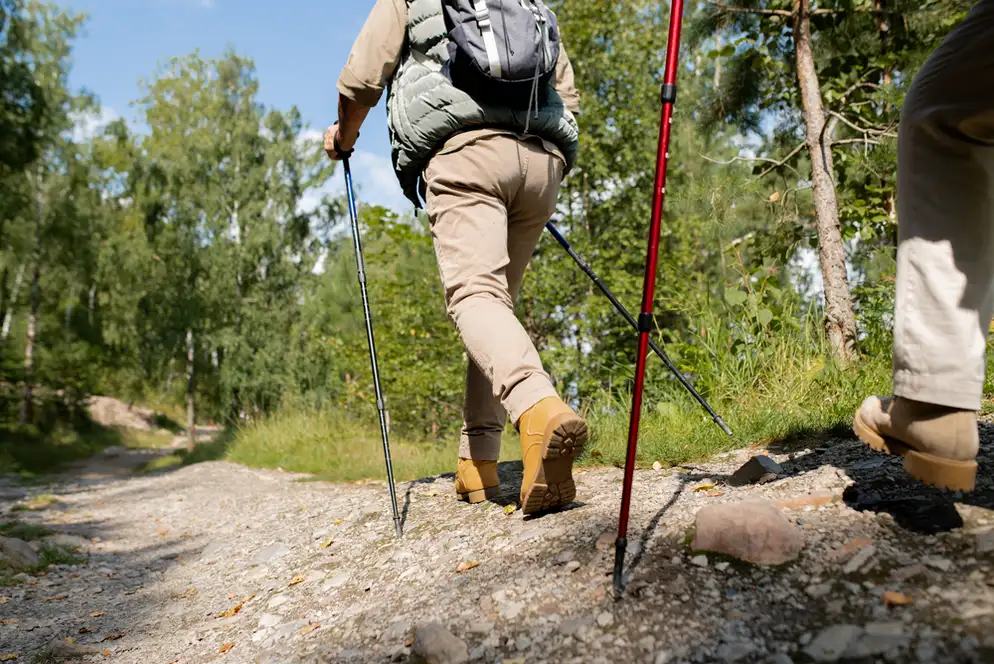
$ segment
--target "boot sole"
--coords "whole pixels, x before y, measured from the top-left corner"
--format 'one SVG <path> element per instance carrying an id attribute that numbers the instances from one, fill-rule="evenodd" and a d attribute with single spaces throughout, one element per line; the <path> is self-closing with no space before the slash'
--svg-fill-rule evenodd
<path id="1" fill-rule="evenodd" d="M 457 492 L 458 500 L 472 504 L 480 503 L 489 500 L 493 500 L 501 496 L 501 488 L 496 486 L 469 492 Z"/>
<path id="2" fill-rule="evenodd" d="M 853 427 L 858 437 L 872 449 L 891 455 L 904 457 L 904 471 L 918 480 L 928 485 L 953 491 L 970 492 L 975 490 L 978 465 L 975 461 L 961 461 L 948 459 L 918 451 L 895 439 L 883 436 L 864 423 L 858 411 L 854 418 Z"/>
<path id="3" fill-rule="evenodd" d="M 588 437 L 588 429 L 584 420 L 574 414 L 565 413 L 552 419 L 547 426 L 542 453 L 543 460 L 530 484 L 530 489 L 522 494 L 522 512 L 526 515 L 549 511 L 562 508 L 573 502 L 576 496 L 576 487 L 572 475 L 572 468 L 575 460 L 582 452 Z"/>

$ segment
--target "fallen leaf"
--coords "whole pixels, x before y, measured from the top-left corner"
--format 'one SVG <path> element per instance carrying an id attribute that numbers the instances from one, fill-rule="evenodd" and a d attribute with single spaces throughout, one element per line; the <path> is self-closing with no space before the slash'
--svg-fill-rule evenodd
<path id="1" fill-rule="evenodd" d="M 83 626 L 85 627 L 81 627 L 78 631 L 79 634 L 86 634 L 91 632 L 96 631 L 96 628 L 91 626 Z"/>
<path id="2" fill-rule="evenodd" d="M 653 470 L 657 471 L 662 470 L 662 465 L 659 461 L 655 461 L 652 466 Z"/>
<path id="3" fill-rule="evenodd" d="M 71 637 L 67 637 L 65 640 L 66 643 L 70 645 L 74 644 L 74 639 Z"/>
<path id="4" fill-rule="evenodd" d="M 169 533 L 168 529 L 161 529 L 156 531 L 156 534 L 162 537 L 164 537 Z"/>
<path id="5" fill-rule="evenodd" d="M 910 605 L 912 602 L 911 598 L 901 593 L 892 591 L 888 591 L 884 593 L 883 599 L 886 606 L 903 606 Z"/>
<path id="6" fill-rule="evenodd" d="M 295 576 L 289 583 L 288 585 L 291 586 L 297 585 L 305 581 L 304 577 L 300 576 Z"/>
<path id="7" fill-rule="evenodd" d="M 125 636 L 126 632 L 120 632 L 118 633 L 106 634 L 103 636 L 103 640 L 119 640 Z"/>
<path id="8" fill-rule="evenodd" d="M 240 612 L 243 607 L 244 603 L 240 603 L 235 606 L 219 614 L 217 618 L 228 618 L 232 617 Z"/>
<path id="9" fill-rule="evenodd" d="M 8 619 L 4 619 L 0 620 L 0 625 L 7 625 L 16 624 L 19 620 L 15 618 L 6 618 Z"/>
<path id="10" fill-rule="evenodd" d="M 771 194 L 768 200 L 772 203 L 775 203 L 779 201 L 781 197 L 781 193 L 778 191 L 776 191 L 772 194 Z"/>
<path id="11" fill-rule="evenodd" d="M 333 525 L 341 525 L 345 521 L 341 519 L 338 520 L 333 521 Z"/>
<path id="12" fill-rule="evenodd" d="M 465 561 L 467 562 L 462 562 L 457 566 L 456 571 L 458 573 L 468 571 L 479 566 L 481 562 L 473 561 Z"/>
<path id="13" fill-rule="evenodd" d="M 174 599 L 187 599 L 192 597 L 196 595 L 198 591 L 195 587 L 191 587 L 182 593 L 174 595 L 173 596 Z"/>
<path id="14" fill-rule="evenodd" d="M 712 482 L 703 483 L 693 488 L 693 492 L 709 491 L 715 488 L 716 484 Z"/>
<path id="15" fill-rule="evenodd" d="M 323 541 L 320 545 L 320 548 L 324 549 L 329 547 L 333 544 L 334 540 L 333 538 L 329 537 Z"/>
<path id="16" fill-rule="evenodd" d="M 712 491 L 709 491 L 706 495 L 709 497 L 718 497 L 723 496 L 725 492 L 722 490 L 716 490 Z"/>
<path id="17" fill-rule="evenodd" d="M 16 660 L 20 657 L 20 653 L 18 652 L 16 653 L 0 654 L 0 662 L 4 662 Z"/>
<path id="18" fill-rule="evenodd" d="M 506 515 L 510 515 L 514 513 L 516 509 L 515 505 L 511 504 L 508 504 L 503 510 Z"/>
<path id="19" fill-rule="evenodd" d="M 105 615 L 105 613 L 101 611 L 95 611 L 90 614 L 91 617 L 101 617 Z"/>
<path id="20" fill-rule="evenodd" d="M 243 604 L 247 603 L 253 599 L 256 595 L 253 593 L 243 598 L 242 602 Z"/>
<path id="21" fill-rule="evenodd" d="M 100 653 L 106 657 L 110 657 L 112 654 L 110 650 L 108 649 L 106 649 Z M 177 662 L 179 661 L 177 660 L 176 660 Z"/>
<path id="22" fill-rule="evenodd" d="M 229 643 L 225 644 L 219 649 L 219 653 L 224 654 L 222 653 L 226 653 L 229 651 L 234 647 L 234 643 Z"/>
<path id="23" fill-rule="evenodd" d="M 301 628 L 297 631 L 301 634 L 307 634 L 313 632 L 321 626 L 319 624 L 315 624 L 311 623 Z"/>
<path id="24" fill-rule="evenodd" d="M 67 599 L 67 595 L 59 595 L 57 596 L 45 597 L 41 598 L 41 601 L 58 601 Z"/>

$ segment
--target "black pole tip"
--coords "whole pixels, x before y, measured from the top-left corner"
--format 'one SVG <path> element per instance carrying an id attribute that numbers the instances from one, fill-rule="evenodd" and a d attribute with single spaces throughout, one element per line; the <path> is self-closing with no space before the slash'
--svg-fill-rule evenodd
<path id="1" fill-rule="evenodd" d="M 615 592 L 615 600 L 620 600 L 624 592 L 624 564 L 627 545 L 627 538 L 617 538 L 615 546 L 615 559 L 613 580 Z"/>
<path id="2" fill-rule="evenodd" d="M 715 417 L 715 421 L 722 430 L 729 436 L 734 436 L 732 431 L 720 416 Z"/>
<path id="3" fill-rule="evenodd" d="M 402 526 L 401 522 L 399 518 L 395 518 L 395 525 L 396 535 L 398 539 L 403 538 Z"/>

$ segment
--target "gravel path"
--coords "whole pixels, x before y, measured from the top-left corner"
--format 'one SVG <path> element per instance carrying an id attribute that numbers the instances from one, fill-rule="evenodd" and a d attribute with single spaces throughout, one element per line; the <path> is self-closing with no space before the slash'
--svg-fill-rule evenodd
<path id="1" fill-rule="evenodd" d="M 148 451 L 103 458 L 51 487 L 26 490 L 7 484 L 0 494 L 6 516 L 76 536 L 86 563 L 59 567 L 0 590 L 0 657 L 20 653 L 19 661 L 61 656 L 118 663 L 257 662 L 407 662 L 418 626 L 437 620 L 450 633 L 453 652 L 463 649 L 473 662 L 650 662 L 727 662 L 784 664 L 809 661 L 994 662 L 994 483 L 991 476 L 993 428 L 985 428 L 981 487 L 967 498 L 922 489 L 901 474 L 899 462 L 873 454 L 852 440 L 832 440 L 795 452 L 768 450 L 784 471 L 776 480 L 737 488 L 726 485 L 729 476 L 759 450 L 729 454 L 692 468 L 638 471 L 633 502 L 628 595 L 617 603 L 612 596 L 610 576 L 621 473 L 618 469 L 583 470 L 578 474 L 578 503 L 568 511 L 529 520 L 496 504 L 469 506 L 453 500 L 451 475 L 399 485 L 406 516 L 404 539 L 396 542 L 384 483 L 330 485 L 283 472 L 253 470 L 225 463 L 206 463 L 147 476 L 121 471 L 147 461 Z M 754 498 L 776 500 L 806 539 L 800 558 L 779 567 L 759 567 L 689 551 L 688 536 L 700 507 Z M 520 464 L 503 464 L 504 504 L 510 504 L 520 480 Z M 26 494 L 50 493 L 58 499 L 42 509 L 12 511 Z M 421 640 L 446 639 L 422 630 Z"/>

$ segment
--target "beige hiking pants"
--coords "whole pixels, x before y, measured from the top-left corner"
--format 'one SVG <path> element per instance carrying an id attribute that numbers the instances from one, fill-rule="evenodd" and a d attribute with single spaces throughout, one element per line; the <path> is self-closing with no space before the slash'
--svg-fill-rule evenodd
<path id="1" fill-rule="evenodd" d="M 558 395 L 548 374 L 544 371 L 536 347 L 514 313 L 514 304 L 527 266 L 545 225 L 554 212 L 565 165 L 552 148 L 537 138 L 525 140 L 509 135 L 475 131 L 452 140 L 431 160 L 425 172 L 426 205 L 449 316 L 455 324 L 470 357 L 467 373 L 460 457 L 483 461 L 498 461 L 502 433 L 509 415 L 513 423 L 542 398 Z"/>
<path id="2" fill-rule="evenodd" d="M 976 410 L 980 407 L 986 368 L 985 350 L 994 304 L 994 0 L 983 0 L 930 57 L 912 84 L 903 107 L 899 136 L 898 212 L 899 226 L 894 359 L 894 391 L 897 396 L 957 408 Z"/>

